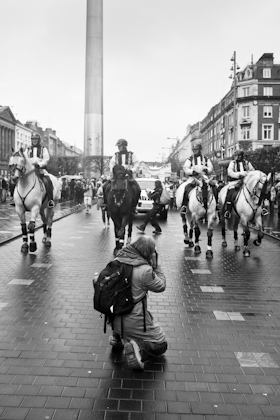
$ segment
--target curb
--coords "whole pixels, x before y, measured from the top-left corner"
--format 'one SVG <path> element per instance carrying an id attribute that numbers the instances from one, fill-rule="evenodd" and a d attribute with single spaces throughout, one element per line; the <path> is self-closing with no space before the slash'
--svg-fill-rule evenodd
<path id="1" fill-rule="evenodd" d="M 79 208 L 79 205 L 76 205 L 65 210 L 65 214 L 63 214 L 60 216 L 54 217 L 53 222 L 53 223 L 62 219 L 78 211 L 78 210 L 82 210 L 85 209 L 85 205 L 83 203 Z M 22 235 L 22 233 L 18 233 L 20 234 L 16 234 L 12 237 L 4 240 L 0 242 L 0 247 L 5 244 L 10 242 L 21 237 Z M 42 228 L 43 226 L 42 222 L 40 222 L 41 224 L 35 228 L 35 232 L 36 231 Z M 92 205 L 96 204 L 96 202 L 94 199 Z"/>

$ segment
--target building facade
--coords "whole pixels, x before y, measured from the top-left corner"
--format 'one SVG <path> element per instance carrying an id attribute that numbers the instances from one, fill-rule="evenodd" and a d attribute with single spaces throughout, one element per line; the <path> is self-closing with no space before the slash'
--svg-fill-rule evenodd
<path id="1" fill-rule="evenodd" d="M 11 110 L 8 106 L 0 106 L 0 175 L 8 177 L 8 165 L 10 156 L 12 152 L 12 148 L 15 149 L 15 129 L 17 122 Z"/>
<path id="2" fill-rule="evenodd" d="M 201 135 L 203 150 L 213 161 L 218 160 L 220 168 L 217 175 L 224 179 L 224 170 L 236 149 L 253 150 L 264 147 L 273 147 L 280 146 L 280 64 L 274 63 L 274 58 L 272 53 L 266 53 L 255 63 L 249 64 L 241 71 L 236 74 L 236 83 L 232 85 L 231 89 L 217 105 L 213 106 L 207 115 L 201 122 Z M 234 119 L 234 101 L 236 103 L 235 122 Z"/>

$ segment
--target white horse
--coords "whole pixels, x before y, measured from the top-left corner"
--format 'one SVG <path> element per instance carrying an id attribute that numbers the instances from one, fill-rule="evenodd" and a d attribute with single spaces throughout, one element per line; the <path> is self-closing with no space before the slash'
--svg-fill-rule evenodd
<path id="1" fill-rule="evenodd" d="M 206 256 L 207 259 L 212 259 L 213 257 L 212 245 L 213 227 L 216 216 L 216 200 L 209 184 L 210 180 L 206 180 L 205 182 L 207 186 L 207 197 L 203 198 L 203 194 L 201 185 L 202 181 L 197 181 L 197 185 L 190 191 L 188 204 L 185 210 L 181 208 L 183 201 L 186 185 L 190 182 L 186 181 L 180 185 L 176 193 L 176 204 L 177 208 L 180 208 L 180 214 L 182 219 L 184 236 L 184 243 L 190 247 L 194 247 L 195 254 L 201 253 L 201 248 L 199 244 L 199 240 L 201 232 L 199 226 L 199 222 L 203 220 L 207 223 L 207 232 L 208 242 Z M 193 241 L 193 229 L 195 234 L 195 245 Z M 187 232 L 189 227 L 189 233 Z"/>
<path id="2" fill-rule="evenodd" d="M 244 246 L 243 254 L 245 258 L 250 256 L 250 251 L 248 247 L 250 236 L 249 223 L 253 223 L 258 231 L 257 239 L 253 241 L 254 245 L 258 246 L 261 244 L 264 234 L 262 220 L 262 203 L 265 197 L 267 185 L 271 178 L 271 174 L 267 175 L 259 170 L 249 171 L 244 180 L 241 189 L 236 192 L 233 197 L 233 208 L 231 218 L 227 220 L 227 227 L 234 230 L 234 247 L 235 251 L 241 250 L 238 241 L 238 227 L 239 222 L 243 228 Z M 222 246 L 227 247 L 226 234 L 226 226 L 224 214 L 225 210 L 225 204 L 228 188 L 233 185 L 231 182 L 222 188 L 219 194 L 219 203 L 221 210 L 220 218 L 222 229 Z"/>
<path id="3" fill-rule="evenodd" d="M 17 183 L 14 192 L 15 210 L 19 217 L 21 222 L 23 242 L 21 249 L 22 252 L 35 252 L 37 248 L 35 240 L 35 229 L 36 219 L 40 212 L 43 223 L 43 230 L 44 234 L 43 241 L 47 247 L 51 247 L 51 235 L 54 212 L 54 208 L 49 208 L 45 184 L 40 177 L 26 152 L 22 148 L 18 151 L 13 153 L 10 159 L 9 164 L 12 180 Z M 54 176 L 49 173 L 54 188 L 53 195 L 55 206 L 61 197 L 61 191 L 62 183 Z M 31 212 L 30 221 L 28 225 L 28 233 L 26 223 L 26 212 Z M 30 246 L 28 244 L 28 236 L 29 234 Z"/>

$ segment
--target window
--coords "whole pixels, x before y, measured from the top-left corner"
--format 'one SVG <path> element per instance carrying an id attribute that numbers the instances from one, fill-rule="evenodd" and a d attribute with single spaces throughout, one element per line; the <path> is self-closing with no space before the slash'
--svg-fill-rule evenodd
<path id="1" fill-rule="evenodd" d="M 242 108 L 243 118 L 248 118 L 250 115 L 250 107 L 248 106 L 243 106 Z"/>
<path id="2" fill-rule="evenodd" d="M 263 77 L 266 78 L 271 78 L 271 70 L 270 68 L 266 68 L 264 69 L 263 70 Z"/>
<path id="3" fill-rule="evenodd" d="M 273 140 L 273 125 L 271 124 L 263 124 L 262 129 L 262 140 Z"/>
<path id="4" fill-rule="evenodd" d="M 264 106 L 263 109 L 263 117 L 266 118 L 271 118 L 272 116 L 272 106 Z"/>
<path id="5" fill-rule="evenodd" d="M 245 87 L 244 89 L 243 87 L 243 97 L 245 97 L 249 96 L 249 92 L 250 93 L 249 87 Z"/>
<path id="6" fill-rule="evenodd" d="M 273 94 L 273 88 L 271 87 L 264 87 L 263 90 L 263 95 L 266 96 L 272 96 Z"/>
<path id="7" fill-rule="evenodd" d="M 247 140 L 250 139 L 250 127 L 246 126 L 242 127 L 242 138 L 243 140 Z"/>

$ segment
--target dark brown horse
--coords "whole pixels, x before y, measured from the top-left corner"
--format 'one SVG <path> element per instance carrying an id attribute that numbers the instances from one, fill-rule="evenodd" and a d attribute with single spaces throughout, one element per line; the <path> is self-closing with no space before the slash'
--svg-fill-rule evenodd
<path id="1" fill-rule="evenodd" d="M 107 208 L 108 215 L 113 220 L 116 245 L 114 251 L 114 255 L 124 246 L 125 240 L 126 226 L 128 226 L 127 243 L 128 245 L 131 241 L 132 231 L 133 215 L 132 211 L 133 207 L 133 191 L 129 181 L 129 177 L 125 169 L 122 165 L 116 165 L 113 170 L 114 179 L 112 180 L 110 185 L 106 188 Z"/>

